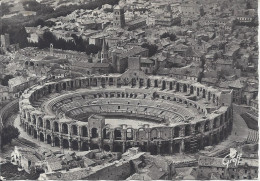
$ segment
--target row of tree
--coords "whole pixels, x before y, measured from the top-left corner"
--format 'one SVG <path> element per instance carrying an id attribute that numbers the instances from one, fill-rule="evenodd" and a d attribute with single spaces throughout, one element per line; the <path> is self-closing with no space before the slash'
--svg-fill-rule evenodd
<path id="1" fill-rule="evenodd" d="M 90 55 L 91 53 L 96 54 L 100 51 L 101 51 L 101 47 L 91 44 L 90 45 L 88 41 L 85 41 L 81 38 L 83 37 L 78 37 L 77 35 L 73 34 L 70 36 L 74 39 L 72 40 L 67 40 L 60 38 L 56 38 L 56 36 L 51 32 L 45 32 L 41 38 L 40 36 L 38 43 L 29 43 L 29 46 L 33 46 L 37 47 L 41 49 L 48 48 L 50 47 L 50 44 L 53 44 L 53 47 L 57 49 L 68 50 L 78 51 L 82 52 L 86 52 L 86 54 Z"/>
<path id="2" fill-rule="evenodd" d="M 175 34 L 167 32 L 163 33 L 160 37 L 161 39 L 164 38 L 168 38 L 169 37 L 171 41 L 176 41 L 177 38 Z"/>
<path id="3" fill-rule="evenodd" d="M 8 126 L 3 128 L 1 132 L 1 150 L 3 147 L 4 146 L 11 143 L 13 139 L 19 138 L 18 137 L 20 134 L 19 130 L 15 127 L 11 125 Z"/>
<path id="4" fill-rule="evenodd" d="M 148 56 L 150 57 L 156 54 L 158 49 L 158 46 L 154 44 L 145 43 L 140 46 L 143 48 L 147 48 L 148 50 Z"/>

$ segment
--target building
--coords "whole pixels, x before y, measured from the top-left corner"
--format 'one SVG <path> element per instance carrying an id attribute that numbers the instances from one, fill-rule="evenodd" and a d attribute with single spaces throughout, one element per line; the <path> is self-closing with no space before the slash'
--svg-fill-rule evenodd
<path id="1" fill-rule="evenodd" d="M 2 102 L 10 99 L 9 91 L 9 87 L 0 85 L 0 104 Z"/>
<path id="2" fill-rule="evenodd" d="M 127 24 L 126 27 L 128 31 L 131 31 L 136 29 L 141 28 L 146 26 L 146 19 L 142 18 L 138 18 L 140 19 L 137 19 L 130 21 L 125 24 Z"/>
<path id="3" fill-rule="evenodd" d="M 128 59 L 129 69 L 122 74 L 94 75 L 72 79 L 65 79 L 54 82 L 49 82 L 35 87 L 27 91 L 21 96 L 25 97 L 19 103 L 21 122 L 22 127 L 27 134 L 41 142 L 45 142 L 50 145 L 64 149 L 86 151 L 96 149 L 124 153 L 127 149 L 137 145 L 144 151 L 149 152 L 154 155 L 196 152 L 206 146 L 217 144 L 225 138 L 231 133 L 233 121 L 231 105 L 232 101 L 232 90 L 223 91 L 210 87 L 201 84 L 196 81 L 188 80 L 177 80 L 171 77 L 153 76 L 149 76 L 140 71 L 139 59 L 131 57 Z M 104 115 L 131 115 L 154 120 L 153 124 L 159 123 L 160 126 L 150 126 L 150 123 L 129 128 L 129 123 L 112 127 L 104 123 Z M 46 96 L 56 95 L 62 91 L 62 95 L 57 101 L 56 96 L 46 104 L 46 108 L 53 111 L 56 116 L 52 116 L 48 113 L 34 105 L 34 101 L 44 100 Z M 185 96 L 189 94 L 191 96 L 196 96 L 197 101 L 191 100 Z M 73 89 L 77 93 L 67 94 L 65 93 Z M 213 113 L 209 110 L 213 108 L 220 111 Z M 187 110 L 186 106 L 192 106 L 195 108 Z M 161 123 L 166 123 L 167 125 L 161 127 Z M 167 109 L 170 107 L 176 107 L 176 109 Z M 77 91 L 77 89 L 84 89 L 84 91 Z M 100 89 L 93 89 L 90 87 L 95 87 Z M 87 119 L 89 121 L 78 121 Z M 115 87 L 108 89 L 105 87 Z M 66 117 L 62 116 L 66 113 Z M 200 137 L 201 133 L 204 137 Z M 63 137 L 59 136 L 61 133 Z"/>
<path id="4" fill-rule="evenodd" d="M 108 46 L 105 40 L 105 38 L 103 38 L 103 41 L 101 53 L 101 63 L 108 63 L 108 49 L 107 51 L 108 47 Z"/>
<path id="5" fill-rule="evenodd" d="M 110 52 L 112 59 L 112 66 L 115 72 L 123 73 L 127 68 L 128 66 L 128 57 L 140 55 L 143 57 L 148 57 L 148 49 L 140 47 L 141 46 L 128 45 L 124 46 L 111 48 Z"/>
<path id="6" fill-rule="evenodd" d="M 29 77 L 18 76 L 18 77 L 13 78 L 8 81 L 8 85 L 9 87 L 10 93 L 12 93 L 14 97 L 19 97 L 22 92 L 26 89 L 32 86 L 37 82 L 37 78 Z"/>
<path id="7" fill-rule="evenodd" d="M 125 26 L 125 19 L 124 12 L 124 8 L 120 7 L 121 6 L 116 6 L 113 11 L 113 26 L 115 27 L 124 28 Z"/>
<path id="8" fill-rule="evenodd" d="M 179 24 L 181 21 L 180 17 L 177 15 L 173 15 L 172 13 L 171 6 L 168 4 L 165 8 L 164 13 L 158 16 L 155 20 L 155 25 L 165 26 L 168 27 L 170 26 Z"/>
<path id="9" fill-rule="evenodd" d="M 10 39 L 9 34 L 5 34 L 0 36 L 1 37 L 0 41 L 1 39 L 0 44 L 1 42 L 1 47 L 3 47 L 8 48 L 10 45 Z"/>
<path id="10" fill-rule="evenodd" d="M 227 167 L 227 166 L 223 164 L 223 158 L 200 156 L 198 162 L 198 166 L 197 175 L 198 173 L 197 179 L 211 179 L 213 175 L 211 174 L 216 174 L 217 176 L 216 180 L 217 179 L 223 179 L 227 180 L 234 179 L 238 180 L 243 179 L 257 179 L 258 177 L 258 159 L 255 159 L 241 158 L 238 165 L 230 164 L 228 168 Z"/>
<path id="11" fill-rule="evenodd" d="M 237 80 L 233 81 L 229 84 L 229 88 L 232 89 L 233 89 L 233 102 L 239 104 L 241 104 L 242 100 L 242 94 L 244 87 L 244 86 L 238 78 Z"/>
<path id="12" fill-rule="evenodd" d="M 193 3 L 182 3 L 180 6 L 180 12 L 185 16 L 190 16 L 190 17 L 194 16 L 201 15 L 201 12 L 203 12 L 203 7 L 197 4 Z"/>
<path id="13" fill-rule="evenodd" d="M 36 154 L 34 150 L 25 148 L 23 148 L 15 146 L 15 148 L 13 152 L 11 154 L 11 163 L 12 163 L 19 166 L 19 167 L 23 169 L 28 173 L 30 173 L 36 166 L 41 164 L 41 162 L 42 158 L 38 155 Z"/>

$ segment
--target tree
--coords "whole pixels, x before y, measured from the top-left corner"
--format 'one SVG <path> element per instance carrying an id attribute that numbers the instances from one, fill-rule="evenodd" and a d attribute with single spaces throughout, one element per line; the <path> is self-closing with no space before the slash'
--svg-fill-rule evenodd
<path id="1" fill-rule="evenodd" d="M 12 75 L 6 75 L 2 80 L 1 84 L 4 86 L 8 86 L 8 81 L 13 78 L 15 77 Z"/>
<path id="2" fill-rule="evenodd" d="M 246 9 L 252 9 L 251 3 L 249 2 L 247 2 L 246 5 Z"/>
<path id="3" fill-rule="evenodd" d="M 96 45 L 92 44 L 88 45 L 86 47 L 86 54 L 88 55 L 92 54 L 90 53 L 96 54 L 100 51 L 101 51 L 102 48 Z"/>
<path id="4" fill-rule="evenodd" d="M 150 57 L 156 54 L 158 49 L 158 46 L 153 44 L 151 44 L 145 43 L 140 46 L 143 48 L 147 48 L 149 52 L 148 53 L 149 58 Z"/>
<path id="5" fill-rule="evenodd" d="M 9 144 L 11 143 L 13 139 L 18 138 L 18 137 L 20 134 L 19 130 L 15 127 L 13 125 L 9 125 L 9 126 L 3 128 L 3 129 L 1 133 L 1 149 L 4 145 Z"/>
<path id="6" fill-rule="evenodd" d="M 162 38 L 166 38 L 169 37 L 171 41 L 176 41 L 176 37 L 177 38 L 175 34 L 170 33 L 166 32 L 167 33 L 163 33 L 160 37 L 162 40 Z"/>

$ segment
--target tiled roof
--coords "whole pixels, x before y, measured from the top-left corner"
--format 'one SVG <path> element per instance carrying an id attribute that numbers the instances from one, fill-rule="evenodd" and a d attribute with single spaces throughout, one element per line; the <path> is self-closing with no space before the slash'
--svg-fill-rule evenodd
<path id="1" fill-rule="evenodd" d="M 230 82 L 232 83 L 228 86 L 230 87 L 239 88 L 243 88 L 244 86 L 244 84 L 243 86 L 238 78 L 237 80 L 233 81 Z"/>
<path id="2" fill-rule="evenodd" d="M 83 160 L 86 165 L 91 166 L 95 164 L 95 163 L 97 163 L 92 160 L 88 158 L 84 158 Z"/>
<path id="3" fill-rule="evenodd" d="M 52 171 L 57 171 L 62 169 L 62 166 L 61 161 L 59 161 L 51 162 L 51 159 L 48 163 L 49 166 Z"/>
<path id="4" fill-rule="evenodd" d="M 95 68 L 107 68 L 111 65 L 108 63 L 97 63 L 92 67 Z"/>

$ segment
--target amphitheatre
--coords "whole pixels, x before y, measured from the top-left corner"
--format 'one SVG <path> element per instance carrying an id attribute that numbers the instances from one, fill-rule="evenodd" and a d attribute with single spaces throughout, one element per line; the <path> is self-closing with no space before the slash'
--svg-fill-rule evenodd
<path id="1" fill-rule="evenodd" d="M 79 77 L 71 79 L 58 79 L 47 82 L 43 82 L 33 86 L 24 91 L 19 101 L 20 117 L 20 122 L 25 132 L 39 142 L 44 142 L 54 147 L 78 151 L 85 151 L 93 149 L 101 149 L 107 151 L 124 152 L 129 148 L 134 146 L 155 155 L 159 154 L 194 153 L 202 149 L 206 146 L 215 145 L 227 138 L 232 129 L 233 119 L 233 115 L 231 106 L 232 100 L 232 90 L 220 90 L 200 84 L 194 80 L 179 80 L 169 77 L 146 75 L 142 72 L 136 69 L 129 69 L 122 74 L 93 75 L 86 77 Z"/>

